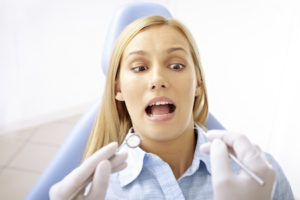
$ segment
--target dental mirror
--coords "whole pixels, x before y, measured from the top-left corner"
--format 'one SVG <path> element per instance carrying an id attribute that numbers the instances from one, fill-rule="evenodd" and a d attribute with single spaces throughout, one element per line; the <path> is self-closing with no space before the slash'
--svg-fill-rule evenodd
<path id="1" fill-rule="evenodd" d="M 125 144 L 130 148 L 136 148 L 140 146 L 142 140 L 140 136 L 134 132 L 133 128 L 131 128 L 125 139 Z M 87 196 L 90 190 L 94 173 L 88 177 L 88 178 L 76 191 L 72 196 L 70 199 L 72 200 L 76 199 L 78 195 L 82 194 L 80 193 L 85 193 L 82 195 Z M 111 160 L 115 155 L 112 156 L 112 157 L 107 160 Z"/>
<path id="2" fill-rule="evenodd" d="M 134 133 L 133 129 L 131 128 L 129 132 L 130 132 L 126 138 L 125 141 L 126 145 L 130 148 L 135 148 L 140 146 L 141 142 L 141 138 L 138 134 Z"/>

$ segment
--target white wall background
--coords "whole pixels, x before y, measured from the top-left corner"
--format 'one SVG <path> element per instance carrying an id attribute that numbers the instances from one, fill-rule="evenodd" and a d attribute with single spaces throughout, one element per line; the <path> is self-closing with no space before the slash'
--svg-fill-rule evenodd
<path id="1" fill-rule="evenodd" d="M 297 0 L 228 0 L 194 1 L 190 0 L 156 1 L 168 6 L 174 16 L 189 27 L 198 43 L 207 81 L 211 111 L 228 129 L 238 131 L 248 135 L 252 140 L 274 156 L 279 162 L 291 182 L 295 194 L 300 197 L 300 158 L 299 154 L 300 126 L 298 121 L 300 110 L 300 81 L 298 77 L 300 73 L 300 7 Z M 100 55 L 110 17 L 119 5 L 129 1 L 114 0 L 110 1 L 88 0 L 54 0 L 50 1 L 1 0 L 0 5 L 0 132 L 27 127 L 82 112 L 97 99 L 101 96 L 104 80 L 100 65 Z"/>
<path id="2" fill-rule="evenodd" d="M 299 121 L 300 105 L 300 63 L 299 59 L 300 53 L 300 2 L 293 0 L 231 0 L 225 1 L 213 0 L 209 1 L 178 1 L 174 11 L 177 17 L 183 21 L 192 31 L 198 43 L 206 76 L 209 95 L 210 109 L 227 129 L 244 133 L 265 150 L 271 153 L 279 162 L 291 183 L 295 194 L 300 197 L 300 147 L 298 143 L 300 139 L 300 125 Z"/>

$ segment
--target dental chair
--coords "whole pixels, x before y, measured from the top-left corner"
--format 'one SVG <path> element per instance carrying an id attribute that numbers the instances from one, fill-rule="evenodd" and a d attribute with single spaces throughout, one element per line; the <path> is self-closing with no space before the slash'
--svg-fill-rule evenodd
<path id="1" fill-rule="evenodd" d="M 44 200 L 49 199 L 49 190 L 52 185 L 58 182 L 74 169 L 80 165 L 87 141 L 95 119 L 100 103 L 101 102 L 96 102 L 81 118 L 72 130 L 67 138 L 50 163 L 40 177 L 25 199 L 28 200 Z M 160 15 L 168 18 L 172 17 L 168 10 L 161 5 L 153 3 L 133 3 L 125 5 L 118 10 L 112 20 L 109 28 L 102 53 L 102 69 L 105 75 L 106 73 L 109 62 L 110 55 L 113 49 L 114 43 L 121 32 L 128 24 L 139 18 L 151 15 Z M 209 115 L 206 125 L 207 129 L 224 129 L 224 128 L 211 113 Z"/>

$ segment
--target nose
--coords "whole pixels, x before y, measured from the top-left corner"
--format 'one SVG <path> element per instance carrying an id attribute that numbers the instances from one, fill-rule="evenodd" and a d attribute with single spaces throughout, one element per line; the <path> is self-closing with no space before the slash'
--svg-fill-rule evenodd
<path id="1" fill-rule="evenodd" d="M 154 67 L 151 74 L 149 75 L 151 76 L 150 80 L 150 89 L 153 90 L 165 89 L 169 87 L 166 74 L 165 74 L 163 69 L 160 67 Z"/>
<path id="2" fill-rule="evenodd" d="M 153 83 L 151 87 L 152 90 L 160 88 L 166 88 L 166 85 L 163 83 Z"/>

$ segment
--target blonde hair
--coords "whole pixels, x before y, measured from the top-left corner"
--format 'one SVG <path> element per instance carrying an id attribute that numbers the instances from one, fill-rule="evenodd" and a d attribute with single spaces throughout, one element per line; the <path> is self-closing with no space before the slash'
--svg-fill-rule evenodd
<path id="1" fill-rule="evenodd" d="M 100 148 L 113 141 L 117 141 L 120 145 L 122 143 L 129 129 L 133 125 L 124 102 L 115 100 L 115 82 L 118 75 L 122 55 L 129 42 L 142 30 L 153 25 L 168 25 L 177 28 L 188 40 L 195 67 L 196 75 L 198 83 L 201 85 L 201 94 L 195 97 L 193 113 L 195 123 L 203 127 L 208 116 L 208 104 L 207 95 L 203 72 L 197 47 L 195 42 L 191 34 L 185 26 L 175 19 L 166 19 L 161 16 L 148 16 L 137 20 L 128 25 L 122 32 L 115 43 L 113 51 L 111 55 L 110 61 L 106 77 L 106 85 L 100 109 L 89 138 L 84 156 L 84 160 Z"/>

